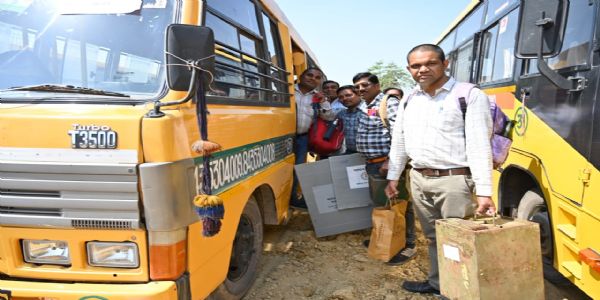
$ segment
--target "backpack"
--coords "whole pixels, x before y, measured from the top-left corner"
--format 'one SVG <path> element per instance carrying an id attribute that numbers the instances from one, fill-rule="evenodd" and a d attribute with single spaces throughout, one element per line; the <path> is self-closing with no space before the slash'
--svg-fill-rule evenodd
<path id="1" fill-rule="evenodd" d="M 312 105 L 314 112 L 314 114 L 312 122 L 308 132 L 309 150 L 320 155 L 329 155 L 339 150 L 342 146 L 344 140 L 343 123 L 341 119 L 337 118 L 332 121 L 327 121 L 318 117 L 318 111 L 320 108 L 319 100 L 314 97 Z"/>
<path id="2" fill-rule="evenodd" d="M 506 161 L 512 142 L 508 135 L 514 123 L 507 117 L 497 105 L 495 101 L 490 98 L 490 113 L 493 125 L 490 140 L 492 153 L 493 167 L 495 170 Z M 475 86 L 474 84 L 463 82 L 457 82 L 453 92 L 457 97 L 457 104 L 461 111 L 462 112 L 463 120 L 465 120 L 467 108 L 467 99 L 471 91 Z M 417 93 L 415 89 L 407 98 L 404 104 L 404 109 L 405 109 L 410 99 Z"/>

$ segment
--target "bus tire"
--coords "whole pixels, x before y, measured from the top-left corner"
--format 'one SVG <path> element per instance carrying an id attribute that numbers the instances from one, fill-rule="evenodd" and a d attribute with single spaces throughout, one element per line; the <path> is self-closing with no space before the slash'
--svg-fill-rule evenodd
<path id="1" fill-rule="evenodd" d="M 230 300 L 242 298 L 248 291 L 256 279 L 263 246 L 263 224 L 260 209 L 253 195 L 245 206 L 240 219 L 232 249 L 229 269 L 226 280 L 211 294 L 210 299 L 223 299 Z"/>
<path id="2" fill-rule="evenodd" d="M 552 232 L 548 210 L 540 191 L 536 190 L 528 190 L 522 197 L 517 210 L 517 218 L 527 220 L 539 224 L 540 234 L 540 240 L 544 277 L 549 281 L 556 284 L 560 284 L 564 283 L 565 279 L 553 266 L 553 255 L 554 257 Z"/>

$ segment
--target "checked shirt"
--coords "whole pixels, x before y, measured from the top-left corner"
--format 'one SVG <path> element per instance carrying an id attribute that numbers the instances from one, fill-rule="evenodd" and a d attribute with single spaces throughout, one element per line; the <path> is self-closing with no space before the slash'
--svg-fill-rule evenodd
<path id="1" fill-rule="evenodd" d="M 387 156 L 390 150 L 391 138 L 391 130 L 394 125 L 399 104 L 399 100 L 394 97 L 389 97 L 387 103 L 387 108 L 388 120 L 390 124 L 390 131 L 385 127 L 379 115 L 379 105 L 385 94 L 379 93 L 371 103 L 360 108 L 360 113 L 356 141 L 357 147 L 357 151 L 365 156 L 365 158 L 370 159 Z"/>

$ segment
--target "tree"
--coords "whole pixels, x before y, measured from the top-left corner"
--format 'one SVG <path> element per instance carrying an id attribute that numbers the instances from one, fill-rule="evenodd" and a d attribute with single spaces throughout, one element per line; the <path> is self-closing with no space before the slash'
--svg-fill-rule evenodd
<path id="1" fill-rule="evenodd" d="M 397 87 L 401 88 L 406 92 L 411 89 L 412 89 L 415 84 L 410 74 L 405 70 L 397 65 L 396 63 L 392 62 L 386 64 L 384 61 L 380 60 L 368 69 L 368 71 L 378 76 L 382 90 L 383 90 L 389 87 Z"/>

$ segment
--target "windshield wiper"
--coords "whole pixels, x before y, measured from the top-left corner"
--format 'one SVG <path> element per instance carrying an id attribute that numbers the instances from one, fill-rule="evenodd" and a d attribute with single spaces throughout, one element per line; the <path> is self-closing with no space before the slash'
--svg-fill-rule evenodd
<path id="1" fill-rule="evenodd" d="M 35 91 L 50 92 L 69 93 L 73 93 L 93 95 L 109 96 L 120 97 L 125 97 L 129 98 L 130 96 L 126 94 L 90 88 L 72 86 L 70 85 L 61 85 L 46 84 L 42 85 L 25 86 L 13 88 L 2 90 L 0 92 L 9 91 Z"/>

